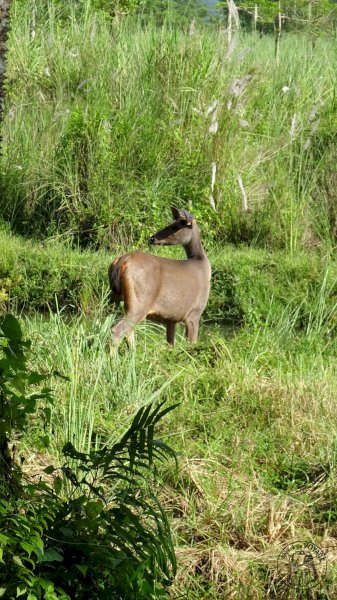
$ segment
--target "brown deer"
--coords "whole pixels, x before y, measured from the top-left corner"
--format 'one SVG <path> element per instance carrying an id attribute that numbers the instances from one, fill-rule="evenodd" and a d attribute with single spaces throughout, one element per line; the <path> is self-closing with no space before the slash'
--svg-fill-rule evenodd
<path id="1" fill-rule="evenodd" d="M 175 221 L 149 239 L 149 244 L 154 246 L 183 244 L 187 256 L 186 260 L 177 260 L 160 257 L 140 251 L 130 252 L 114 260 L 109 269 L 109 279 L 113 302 L 124 301 L 125 317 L 113 327 L 112 331 L 114 344 L 118 344 L 123 337 L 131 338 L 134 326 L 146 317 L 165 324 L 168 343 L 174 345 L 176 324 L 180 322 L 185 323 L 187 341 L 193 342 L 197 340 L 200 318 L 207 304 L 210 287 L 211 269 L 209 261 L 201 243 L 199 231 L 194 216 L 185 210 L 170 207 Z"/>

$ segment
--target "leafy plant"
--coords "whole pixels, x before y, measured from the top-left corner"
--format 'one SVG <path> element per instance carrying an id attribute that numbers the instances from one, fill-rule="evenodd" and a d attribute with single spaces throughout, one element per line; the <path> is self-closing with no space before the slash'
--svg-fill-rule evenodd
<path id="1" fill-rule="evenodd" d="M 12 460 L 9 444 L 14 434 L 21 435 L 27 424 L 28 416 L 36 411 L 38 400 L 42 399 L 46 401 L 47 405 L 43 410 L 45 416 L 49 417 L 49 409 L 48 404 L 52 403 L 52 399 L 49 388 L 45 387 L 37 392 L 36 385 L 45 381 L 48 375 L 35 372 L 27 368 L 27 352 L 31 346 L 31 341 L 23 341 L 21 328 L 14 316 L 8 314 L 0 321 L 0 350 L 3 356 L 0 360 L 0 457 L 1 461 L 0 482 L 6 484 L 11 489 L 18 484 L 20 477 L 20 471 Z"/>
<path id="2" fill-rule="evenodd" d="M 117 443 L 86 454 L 78 452 L 70 442 L 62 449 L 67 461 L 59 467 L 47 466 L 37 482 L 25 476 L 20 465 L 11 455 L 10 443 L 21 435 L 29 420 L 29 416 L 37 411 L 37 401 L 41 399 L 47 404 L 41 414 L 48 417 L 48 405 L 52 400 L 50 388 L 30 392 L 30 387 L 43 383 L 48 375 L 30 370 L 27 364 L 31 342 L 23 340 L 21 328 L 17 320 L 8 314 L 1 321 L 0 400 L 1 445 L 0 498 L 0 597 L 11 598 L 21 596 L 30 600 L 107 599 L 136 598 L 141 600 L 166 595 L 166 588 L 171 582 L 176 570 L 175 556 L 168 521 L 153 491 L 154 483 L 150 478 L 158 461 L 175 454 L 168 446 L 154 438 L 154 429 L 159 420 L 174 407 L 159 403 L 155 406 L 151 403 L 139 410 L 127 431 Z"/>

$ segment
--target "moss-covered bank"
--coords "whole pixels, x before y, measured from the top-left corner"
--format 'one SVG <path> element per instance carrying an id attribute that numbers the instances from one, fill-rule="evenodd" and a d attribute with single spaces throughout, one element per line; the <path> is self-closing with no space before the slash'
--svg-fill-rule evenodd
<path id="1" fill-rule="evenodd" d="M 313 254 L 299 254 L 293 257 L 281 252 L 269 252 L 248 248 L 236 249 L 229 246 L 211 252 L 210 256 L 213 268 L 212 289 L 208 306 L 204 316 L 206 319 L 221 320 L 237 324 L 265 323 L 274 325 L 286 316 L 297 327 L 307 327 L 316 324 L 324 325 L 331 333 L 337 322 L 336 308 L 337 296 L 337 263 Z M 13 306 L 18 310 L 46 310 L 57 306 L 72 311 L 94 311 L 108 301 L 107 268 L 113 257 L 106 252 L 84 252 L 73 250 L 57 241 L 35 243 L 11 235 L 3 230 L 0 234 L 0 299 L 2 310 Z"/>

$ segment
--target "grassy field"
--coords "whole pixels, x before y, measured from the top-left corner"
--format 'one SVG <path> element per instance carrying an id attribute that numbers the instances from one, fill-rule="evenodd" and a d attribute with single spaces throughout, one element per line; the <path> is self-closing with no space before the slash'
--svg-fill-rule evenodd
<path id="1" fill-rule="evenodd" d="M 161 469 L 160 497 L 170 516 L 174 532 L 179 569 L 171 597 L 204 598 L 250 598 L 281 597 L 277 575 L 277 558 L 285 544 L 298 540 L 315 541 L 327 554 L 328 578 L 320 587 L 320 598 L 334 598 L 337 590 L 336 499 L 336 412 L 337 350 L 335 341 L 320 335 L 295 334 L 286 321 L 281 328 L 231 329 L 203 327 L 201 341 L 192 349 L 180 338 L 175 349 L 166 348 L 163 329 L 146 324 L 138 328 L 136 352 L 128 352 L 123 345 L 113 358 L 107 349 L 113 317 L 88 319 L 84 317 L 64 318 L 62 314 L 25 320 L 25 328 L 36 348 L 35 364 L 44 370 L 56 368 L 70 377 L 69 383 L 56 379 L 52 385 L 57 399 L 48 430 L 41 431 L 41 423 L 34 422 L 24 442 L 27 472 L 38 472 L 46 463 L 46 452 L 55 459 L 66 441 L 71 440 L 80 451 L 86 452 L 94 445 L 114 439 L 123 431 L 135 411 L 145 402 L 157 397 L 180 403 L 162 427 L 161 437 L 178 452 L 178 468 L 167 462 Z M 287 598 L 312 597 L 297 589 L 287 591 Z M 46 450 L 39 439 L 51 432 L 51 446 Z"/>
<path id="2" fill-rule="evenodd" d="M 318 38 L 313 56 L 307 35 L 286 34 L 282 40 L 279 68 L 275 65 L 273 37 L 244 34 L 236 38 L 234 46 L 228 49 L 224 29 L 198 26 L 194 33 L 168 21 L 160 28 L 150 19 L 126 19 L 111 21 L 101 12 L 94 11 L 90 2 L 57 9 L 57 5 L 36 0 L 14 3 L 8 58 L 7 102 L 4 128 L 0 212 L 20 233 L 42 236 L 59 233 L 81 245 L 106 246 L 142 242 L 171 202 L 188 206 L 196 215 L 210 242 L 246 243 L 269 248 L 281 248 L 293 253 L 301 248 L 330 250 L 336 244 L 336 211 L 334 199 L 336 184 L 336 63 L 335 40 L 328 37 Z M 241 182 L 248 198 L 243 202 Z"/>
<path id="3" fill-rule="evenodd" d="M 299 252 L 294 257 L 281 251 L 271 252 L 247 247 L 211 247 L 209 254 L 213 269 L 211 294 L 204 316 L 207 321 L 219 321 L 237 325 L 260 325 L 276 326 L 285 319 L 297 331 L 319 331 L 333 335 L 336 329 L 337 281 L 337 263 L 327 255 Z M 87 316 L 110 313 L 107 273 L 108 267 L 114 258 L 122 253 L 123 249 L 117 248 L 111 253 L 102 250 L 95 252 L 75 250 L 58 240 L 52 239 L 39 243 L 12 235 L 7 229 L 0 230 L 0 308 L 20 312 L 39 310 L 47 313 L 58 308 L 71 313 L 84 312 Z M 169 249 L 160 248 L 157 255 L 184 258 L 184 253 L 181 248 Z"/>
<path id="4" fill-rule="evenodd" d="M 58 371 L 69 377 L 69 382 L 54 376 L 51 382 L 55 398 L 50 424 L 36 418 L 19 444 L 27 474 L 39 474 L 46 464 L 61 460 L 61 447 L 69 440 L 82 453 L 118 438 L 140 406 L 158 397 L 180 405 L 162 423 L 160 435 L 178 454 L 178 468 L 170 461 L 160 466 L 159 496 L 172 524 L 179 572 L 170 592 L 171 598 L 206 599 L 251 599 L 276 598 L 328 600 L 337 597 L 336 406 L 337 386 L 336 143 L 337 139 L 335 39 L 318 37 L 313 56 L 307 36 L 288 33 L 282 38 L 279 68 L 275 65 L 273 37 L 241 33 L 229 49 L 223 29 L 196 24 L 195 30 L 167 22 L 159 28 L 152 19 L 126 18 L 111 20 L 87 2 L 67 7 L 38 0 L 14 2 L 8 58 L 8 76 L 0 186 L 0 252 L 0 314 L 10 310 L 19 315 L 26 335 L 32 340 L 32 364 L 43 372 Z M 131 248 L 145 248 L 148 236 L 168 223 L 170 203 L 191 209 L 197 217 L 213 268 L 212 289 L 198 344 L 189 347 L 180 331 L 175 349 L 166 346 L 163 328 L 145 322 L 137 328 L 137 348 L 130 352 L 123 343 L 115 355 L 109 353 L 110 330 L 118 315 L 108 304 L 107 268 L 113 257 Z M 288 587 L 278 566 L 283 546 L 298 541 L 316 543 L 325 553 L 326 576 Z M 181 258 L 181 249 L 159 250 L 158 254 Z"/>
<path id="5" fill-rule="evenodd" d="M 167 347 L 163 328 L 145 322 L 137 328 L 137 347 L 132 353 L 123 344 L 115 355 L 110 354 L 111 327 L 119 315 L 107 305 L 106 269 L 112 257 L 106 252 L 80 252 L 54 241 L 39 243 L 19 238 L 3 230 L 0 237 L 2 252 L 0 263 L 2 306 L 20 311 L 25 333 L 33 342 L 32 366 L 43 372 L 58 371 L 69 377 L 69 382 L 55 377 L 50 381 L 56 399 L 49 424 L 35 418 L 19 446 L 25 458 L 25 471 L 30 475 L 38 475 L 47 464 L 61 461 L 61 449 L 68 440 L 82 453 L 118 439 L 139 407 L 156 398 L 180 404 L 161 427 L 160 436 L 178 452 L 178 470 L 172 461 L 161 466 L 158 493 L 172 523 L 179 571 L 171 592 L 172 598 L 333 598 L 337 590 L 336 500 L 335 489 L 337 345 L 336 340 L 336 265 L 331 258 L 297 252 L 296 256 L 248 248 L 213 250 L 210 255 L 213 268 L 213 286 L 198 345 L 191 347 L 184 340 L 182 328 L 175 349 Z M 304 582 L 293 590 L 283 586 L 278 569 L 278 558 L 284 546 L 298 540 L 313 541 L 326 553 L 327 576 L 319 587 L 320 596 L 311 596 Z"/>

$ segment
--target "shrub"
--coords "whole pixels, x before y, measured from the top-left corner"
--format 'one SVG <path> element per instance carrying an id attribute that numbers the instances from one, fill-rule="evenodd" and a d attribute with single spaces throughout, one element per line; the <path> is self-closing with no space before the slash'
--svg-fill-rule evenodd
<path id="1" fill-rule="evenodd" d="M 38 387 L 48 376 L 30 370 L 27 363 L 31 342 L 23 340 L 20 325 L 12 315 L 6 315 L 0 322 L 0 511 L 0 595 L 9 600 L 21 596 L 29 600 L 81 600 L 89 597 L 94 600 L 133 598 L 143 600 L 165 595 L 176 569 L 174 552 L 168 522 L 149 482 L 155 462 L 173 454 L 170 448 L 153 437 L 155 424 L 174 406 L 164 407 L 162 403 L 142 407 L 121 439 L 110 447 L 103 447 L 88 454 L 78 453 L 70 442 L 62 449 L 67 462 L 57 468 L 51 465 L 45 468 L 38 482 L 24 476 L 21 465 L 11 456 L 10 444 L 15 440 L 17 444 L 31 414 L 48 417 L 48 404 L 52 401 L 50 389 Z"/>

